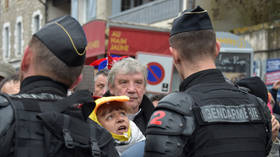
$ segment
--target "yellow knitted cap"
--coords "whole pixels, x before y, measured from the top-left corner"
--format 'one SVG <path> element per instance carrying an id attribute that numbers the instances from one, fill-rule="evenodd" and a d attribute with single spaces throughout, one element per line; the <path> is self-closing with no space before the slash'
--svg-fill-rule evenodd
<path id="1" fill-rule="evenodd" d="M 115 102 L 113 101 L 120 102 L 125 102 L 129 100 L 129 97 L 127 96 L 110 96 L 108 97 L 103 97 L 96 100 L 95 101 L 96 105 L 93 111 L 89 116 L 89 118 L 96 122 L 100 125 L 102 126 L 99 121 L 98 122 L 97 115 L 96 115 L 98 108 L 99 110 L 99 107 L 106 103 L 111 102 Z"/>
<path id="2" fill-rule="evenodd" d="M 100 122 L 99 122 L 96 114 L 99 108 L 100 107 L 104 104 L 110 102 L 125 102 L 129 100 L 129 97 L 125 96 L 112 96 L 108 97 L 103 97 L 96 100 L 95 101 L 96 105 L 94 110 L 93 111 L 90 115 L 89 118 L 91 119 L 97 123 L 101 126 L 102 126 Z M 127 132 L 122 135 L 118 135 L 111 132 L 110 133 L 112 134 L 113 138 L 118 140 L 121 141 L 128 141 L 131 135 L 131 131 L 130 127 L 129 127 Z"/>

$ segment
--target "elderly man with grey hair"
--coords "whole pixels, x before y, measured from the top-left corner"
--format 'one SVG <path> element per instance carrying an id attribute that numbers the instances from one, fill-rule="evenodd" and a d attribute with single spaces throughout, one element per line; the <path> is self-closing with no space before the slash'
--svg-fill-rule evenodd
<path id="1" fill-rule="evenodd" d="M 106 96 L 113 95 L 117 96 L 124 95 L 128 96 L 130 99 L 126 104 L 129 109 L 128 114 L 129 119 L 133 120 L 142 132 L 144 135 L 149 120 L 154 108 L 152 103 L 149 99 L 145 94 L 146 90 L 147 74 L 147 68 L 136 60 L 132 58 L 127 58 L 115 63 L 109 73 L 108 78 L 108 85 L 109 91 L 104 95 Z"/>

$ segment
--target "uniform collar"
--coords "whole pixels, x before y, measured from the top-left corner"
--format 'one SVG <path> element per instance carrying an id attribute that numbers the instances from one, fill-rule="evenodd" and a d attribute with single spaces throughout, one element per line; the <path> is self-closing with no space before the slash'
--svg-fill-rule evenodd
<path id="1" fill-rule="evenodd" d="M 55 81 L 50 78 L 43 76 L 33 76 L 25 78 L 21 83 L 20 88 L 20 93 L 47 93 L 56 94 L 62 96 L 66 96 L 67 94 L 67 90 L 68 90 L 67 86 L 59 82 Z"/>
<path id="2" fill-rule="evenodd" d="M 226 81 L 223 75 L 220 70 L 216 69 L 209 69 L 207 70 L 200 71 L 196 73 L 195 73 L 184 79 L 182 83 L 180 85 L 180 91 L 184 91 L 192 86 L 196 84 L 207 83 L 218 83 Z"/>

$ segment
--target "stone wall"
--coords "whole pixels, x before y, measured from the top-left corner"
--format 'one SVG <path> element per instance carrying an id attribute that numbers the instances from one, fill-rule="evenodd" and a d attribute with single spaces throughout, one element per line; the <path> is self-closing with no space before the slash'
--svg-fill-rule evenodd
<path id="1" fill-rule="evenodd" d="M 208 10 L 208 12 L 212 20 L 214 27 L 217 31 L 228 31 L 233 29 L 242 27 L 255 25 L 271 21 L 278 20 L 280 17 L 280 10 L 279 12 L 280 4 L 280 0 L 195 0 L 196 5 L 199 5 Z"/>
<path id="2" fill-rule="evenodd" d="M 260 67 L 260 75 L 263 79 L 266 72 L 266 63 L 267 59 L 271 59 L 280 58 L 280 22 L 275 22 L 271 23 L 267 23 L 246 27 L 235 29 L 233 31 L 234 33 L 239 35 L 244 38 L 247 42 L 249 42 L 254 50 L 254 60 L 257 61 Z"/>

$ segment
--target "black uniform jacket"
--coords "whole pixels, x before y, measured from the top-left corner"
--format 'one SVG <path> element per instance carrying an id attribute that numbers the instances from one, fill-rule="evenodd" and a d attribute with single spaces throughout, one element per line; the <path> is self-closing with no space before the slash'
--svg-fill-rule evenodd
<path id="1" fill-rule="evenodd" d="M 67 87 L 63 84 L 55 81 L 47 77 L 39 76 L 31 76 L 33 77 L 29 77 L 23 80 L 20 87 L 20 94 L 27 93 L 25 94 L 40 93 L 48 93 L 56 95 L 62 97 L 66 97 L 67 93 Z M 10 104 L 6 107 L 2 108 L 0 106 L 0 135 L 4 134 L 8 129 L 11 124 L 12 124 L 14 116 L 13 110 Z"/>
<path id="2" fill-rule="evenodd" d="M 226 82 L 224 77 L 220 71 L 215 69 L 211 69 L 209 70 L 201 71 L 194 74 L 183 80 L 184 81 L 180 84 L 180 88 L 179 88 L 181 92 L 186 90 L 194 85 L 205 83 L 219 83 Z"/>
<path id="3" fill-rule="evenodd" d="M 208 157 L 212 156 L 219 157 L 245 157 L 252 156 L 257 157 L 262 157 L 269 152 L 271 144 L 271 131 L 270 114 L 266 108 L 264 102 L 260 101 L 254 96 L 238 89 L 238 88 L 227 82 L 221 71 L 214 69 L 209 69 L 195 73 L 184 79 L 180 86 L 180 92 L 175 92 L 166 96 L 161 100 L 156 108 L 146 131 L 146 136 L 145 157 L 188 156 L 194 157 L 203 156 Z"/>

